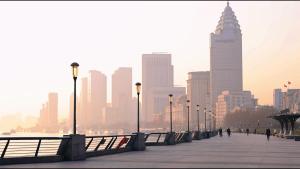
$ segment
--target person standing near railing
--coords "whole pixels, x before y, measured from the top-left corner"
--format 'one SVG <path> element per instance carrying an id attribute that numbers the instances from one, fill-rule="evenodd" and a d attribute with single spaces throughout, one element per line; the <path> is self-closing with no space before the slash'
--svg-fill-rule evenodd
<path id="1" fill-rule="evenodd" d="M 267 127 L 266 132 L 267 140 L 269 141 L 271 133 L 270 129 L 268 128 Z"/>

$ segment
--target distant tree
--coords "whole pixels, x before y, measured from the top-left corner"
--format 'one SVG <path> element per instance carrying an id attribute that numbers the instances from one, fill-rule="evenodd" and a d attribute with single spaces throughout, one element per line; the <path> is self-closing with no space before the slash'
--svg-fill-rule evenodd
<path id="1" fill-rule="evenodd" d="M 227 128 L 227 127 L 239 129 L 239 128 L 246 129 L 244 128 L 254 129 L 258 127 L 261 128 L 268 128 L 266 127 L 275 128 L 280 128 L 280 124 L 276 121 L 270 118 L 268 118 L 268 116 L 273 115 L 276 111 L 273 107 L 269 106 L 266 106 L 258 108 L 255 110 L 247 109 L 242 110 L 238 110 L 235 112 L 226 114 L 224 120 L 224 127 Z M 259 125 L 258 123 L 259 120 Z"/>

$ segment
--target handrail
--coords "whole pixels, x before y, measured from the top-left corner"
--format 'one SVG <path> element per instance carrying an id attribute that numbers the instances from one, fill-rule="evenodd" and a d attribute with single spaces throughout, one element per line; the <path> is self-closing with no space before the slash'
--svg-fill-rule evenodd
<path id="1" fill-rule="evenodd" d="M 133 145 L 132 146 L 132 141 L 135 137 L 133 136 L 137 136 L 134 134 L 125 134 L 121 135 L 116 135 L 96 136 L 86 136 L 86 143 L 85 148 L 87 157 L 92 156 L 107 154 L 110 154 L 118 152 L 123 152 L 131 150 Z"/>
<path id="2" fill-rule="evenodd" d="M 71 138 L 69 136 L 59 137 L 20 137 L 14 136 L 16 137 L 0 137 L 0 140 L 40 140 L 38 139 L 47 140 L 52 140 L 63 139 L 67 139 Z"/>
<path id="3" fill-rule="evenodd" d="M 91 136 L 86 136 L 86 138 L 96 138 L 109 137 L 116 137 L 129 136 L 134 136 L 137 134 L 123 134 L 121 135 L 105 135 Z"/>

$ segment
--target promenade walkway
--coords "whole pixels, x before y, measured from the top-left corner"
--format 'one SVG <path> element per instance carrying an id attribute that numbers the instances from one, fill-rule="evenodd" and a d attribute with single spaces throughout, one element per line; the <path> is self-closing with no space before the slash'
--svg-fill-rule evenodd
<path id="1" fill-rule="evenodd" d="M 29 167 L 33 168 L 38 167 L 55 167 L 67 168 L 86 167 L 102 167 L 106 168 L 127 167 L 131 168 L 136 167 L 146 167 L 150 168 L 169 167 L 173 168 L 178 167 L 206 167 L 222 167 L 230 168 L 237 167 L 269 167 L 274 168 L 278 167 L 282 168 L 289 167 L 300 167 L 300 142 L 275 137 L 271 137 L 270 142 L 267 141 L 266 136 L 260 135 L 233 134 L 231 137 L 227 137 L 224 132 L 224 136 L 221 138 L 217 136 L 209 139 L 196 141 L 194 139 L 192 143 L 184 143 L 173 146 L 155 146 L 147 147 L 147 150 L 142 152 L 129 152 L 118 154 L 89 158 L 85 161 L 79 161 L 52 163 L 28 164 L 24 165 L 11 165 L 3 166 L 12 168 L 19 167 Z"/>

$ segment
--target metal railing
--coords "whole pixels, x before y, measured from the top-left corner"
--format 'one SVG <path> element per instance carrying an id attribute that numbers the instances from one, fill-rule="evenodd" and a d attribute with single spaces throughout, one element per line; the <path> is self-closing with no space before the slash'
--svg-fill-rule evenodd
<path id="1" fill-rule="evenodd" d="M 166 144 L 166 143 L 165 139 L 167 134 L 166 132 L 162 133 L 164 132 L 160 133 L 151 133 L 145 134 L 145 142 L 146 146 L 158 145 L 162 145 Z"/>
<path id="2" fill-rule="evenodd" d="M 39 161 L 35 159 L 42 159 L 41 162 L 45 159 L 45 161 L 62 161 L 63 159 L 59 152 L 60 147 L 62 140 L 66 139 L 70 139 L 67 137 L 0 137 L 0 164 L 5 164 L 13 162 L 14 163 L 23 163 L 24 161 L 28 161 L 32 162 Z"/>
<path id="3" fill-rule="evenodd" d="M 184 137 L 185 132 L 178 132 L 180 133 L 176 133 L 175 136 L 176 143 L 181 143 L 185 142 Z"/>
<path id="4" fill-rule="evenodd" d="M 130 134 L 128 135 L 119 135 L 99 136 L 86 136 L 86 144 L 85 142 L 86 156 L 88 157 L 101 155 L 118 153 L 122 152 L 131 151 L 132 149 L 132 145 L 133 137 L 136 135 Z"/>

